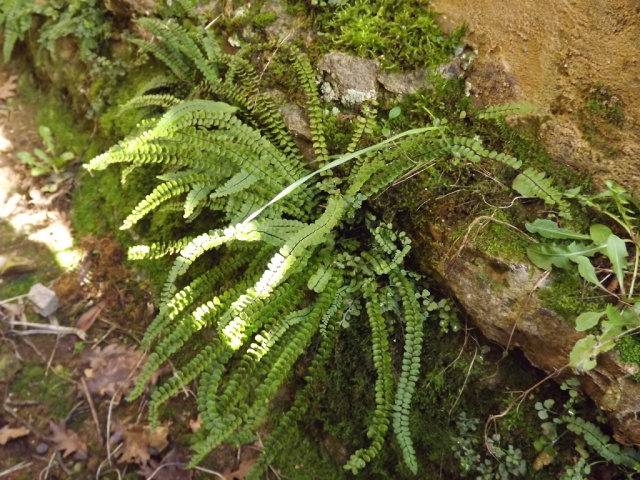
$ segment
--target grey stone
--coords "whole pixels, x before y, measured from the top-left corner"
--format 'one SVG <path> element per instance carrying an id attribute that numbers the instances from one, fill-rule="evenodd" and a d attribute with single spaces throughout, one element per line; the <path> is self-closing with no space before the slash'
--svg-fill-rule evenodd
<path id="1" fill-rule="evenodd" d="M 464 67 L 462 64 L 462 59 L 459 57 L 455 57 L 452 61 L 439 67 L 438 70 L 441 75 L 444 79 L 456 79 L 461 77 L 464 73 Z"/>
<path id="2" fill-rule="evenodd" d="M 43 285 L 38 283 L 32 286 L 28 294 L 28 298 L 33 304 L 37 313 L 46 317 L 51 315 L 59 308 L 59 302 L 56 293 Z"/>
<path id="3" fill-rule="evenodd" d="M 428 79 L 428 69 L 421 69 L 410 72 L 402 73 L 397 73 L 381 72 L 377 78 L 381 85 L 389 92 L 399 94 L 409 94 L 417 92 L 419 90 L 431 87 L 431 85 Z"/>
<path id="4" fill-rule="evenodd" d="M 342 103 L 349 107 L 367 100 L 375 100 L 377 96 L 377 78 L 379 70 L 379 65 L 377 61 L 364 59 L 347 55 L 341 52 L 333 52 L 323 56 L 318 63 L 318 68 L 321 73 L 326 75 L 332 90 Z M 323 85 L 322 89 L 326 100 L 328 88 Z"/>
<path id="5" fill-rule="evenodd" d="M 48 451 L 49 447 L 47 443 L 41 442 L 43 443 L 39 443 L 36 447 L 36 453 L 40 455 L 42 455 L 46 453 Z"/>
<path id="6" fill-rule="evenodd" d="M 290 104 L 282 106 L 280 110 L 284 122 L 291 133 L 296 136 L 299 136 L 307 140 L 311 140 L 312 136 L 309 122 L 303 110 L 296 105 Z"/>

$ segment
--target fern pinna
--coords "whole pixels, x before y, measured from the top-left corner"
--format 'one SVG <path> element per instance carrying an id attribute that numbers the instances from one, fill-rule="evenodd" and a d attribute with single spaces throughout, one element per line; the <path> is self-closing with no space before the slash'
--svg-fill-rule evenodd
<path id="1" fill-rule="evenodd" d="M 270 404 L 298 359 L 305 353 L 312 357 L 306 381 L 293 404 L 265 444 L 265 457 L 256 464 L 250 478 L 257 478 L 282 446 L 281 439 L 308 407 L 311 381 L 331 355 L 332 346 L 349 305 L 361 304 L 372 333 L 376 407 L 367 433 L 372 443 L 355 452 L 345 467 L 356 474 L 381 450 L 391 425 L 408 468 L 415 473 L 419 468 L 408 422 L 412 397 L 420 369 L 423 323 L 428 313 L 420 305 L 416 274 L 409 274 L 402 265 L 411 245 L 407 237 L 363 210 L 363 203 L 421 161 L 462 157 L 474 162 L 485 156 L 518 168 L 517 159 L 485 150 L 477 140 L 448 136 L 446 127 L 438 123 L 404 133 L 374 145 L 363 145 L 375 120 L 375 105 L 363 108 L 347 153 L 334 159 L 329 156 L 313 70 L 301 54 L 289 46 L 287 55 L 307 98 L 318 170 L 307 166 L 270 98 L 258 89 L 260 78 L 244 55 L 225 55 L 203 26 L 189 31 L 178 25 L 148 18 L 137 21 L 156 36 L 156 43 L 136 39 L 138 45 L 168 65 L 171 77 L 150 84 L 124 107 L 141 107 L 163 112 L 142 122 L 136 132 L 87 164 L 89 170 L 101 170 L 114 163 L 130 164 L 124 172 L 150 164 L 162 165 L 161 182 L 129 215 L 121 228 L 129 228 L 169 199 L 183 198 L 186 222 L 209 210 L 218 221 L 209 230 L 169 242 L 135 246 L 128 251 L 131 259 L 153 258 L 178 253 L 164 286 L 158 313 L 142 341 L 142 347 L 151 351 L 130 399 L 139 398 L 152 374 L 173 355 L 180 352 L 180 366 L 175 375 L 151 392 L 150 414 L 153 425 L 158 421 L 159 407 L 187 384 L 198 379 L 197 405 L 203 420 L 194 445 L 193 467 L 222 442 L 247 443 L 267 416 Z M 400 312 L 405 344 L 399 372 L 393 367 L 389 345 L 390 320 L 394 312 Z M 204 262 L 204 253 L 216 249 L 218 262 L 193 275 L 191 265 Z M 381 309 L 382 298 L 396 297 L 396 309 Z M 206 345 L 198 349 L 182 348 L 193 340 Z M 320 344 L 312 356 L 310 346 Z"/>

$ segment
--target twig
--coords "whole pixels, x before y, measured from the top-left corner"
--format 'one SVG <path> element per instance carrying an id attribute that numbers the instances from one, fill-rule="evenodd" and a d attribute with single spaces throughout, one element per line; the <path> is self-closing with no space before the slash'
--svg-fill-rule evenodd
<path id="1" fill-rule="evenodd" d="M 34 434 L 40 438 L 44 440 L 50 440 L 50 438 L 42 433 L 42 432 L 35 427 L 29 422 L 20 417 L 20 416 L 7 406 L 5 401 L 5 403 L 3 406 L 4 411 L 6 412 L 25 427 L 30 430 L 30 432 Z"/>
<path id="2" fill-rule="evenodd" d="M 91 396 L 89 392 L 85 377 L 83 376 L 81 379 L 81 384 L 91 411 L 92 417 L 96 426 L 96 430 L 101 444 L 103 444 L 103 440 L 98 416 Z"/>
<path id="3" fill-rule="evenodd" d="M 0 306 L 10 303 L 15 300 L 23 298 L 28 297 L 28 294 L 22 294 L 24 295 L 20 295 L 13 297 L 0 301 Z"/>
<path id="4" fill-rule="evenodd" d="M 59 336 L 56 336 L 56 340 L 53 348 L 48 362 L 45 370 L 45 374 L 43 375 L 47 376 L 55 355 L 59 341 L 61 335 L 57 335 Z"/>
<path id="5" fill-rule="evenodd" d="M 34 328 L 34 330 L 21 331 L 11 330 L 14 334 L 22 336 L 24 335 L 43 334 L 50 334 L 63 335 L 72 334 L 77 336 L 82 340 L 86 340 L 86 333 L 83 331 L 76 328 L 53 325 L 28 322 L 23 322 L 11 321 L 10 324 L 11 327 L 17 326 L 21 327 Z"/>
<path id="6" fill-rule="evenodd" d="M 215 471 L 211 470 L 201 467 L 196 466 L 194 469 L 200 471 L 214 475 L 219 478 L 223 480 L 227 480 L 226 477 L 219 473 Z"/>
<path id="7" fill-rule="evenodd" d="M 0 473 L 0 477 L 8 476 L 10 474 L 19 470 L 30 467 L 33 463 L 34 462 L 30 462 L 22 461 L 14 466 L 1 472 Z"/>
<path id="8" fill-rule="evenodd" d="M 49 472 L 52 466 L 54 458 L 56 457 L 56 452 L 54 452 L 51 456 L 47 465 L 40 473 L 39 476 L 39 480 L 45 480 L 49 477 Z"/>
<path id="9" fill-rule="evenodd" d="M 44 362 L 47 360 L 44 356 L 30 340 L 27 340 L 29 339 L 25 337 L 21 339 L 27 344 L 27 345 L 33 349 L 36 354 L 40 357 L 43 362 Z"/>

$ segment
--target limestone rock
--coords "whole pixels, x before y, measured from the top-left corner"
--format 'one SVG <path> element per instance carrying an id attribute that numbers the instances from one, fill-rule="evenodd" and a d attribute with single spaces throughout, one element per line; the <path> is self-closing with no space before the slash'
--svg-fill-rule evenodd
<path id="1" fill-rule="evenodd" d="M 294 104 L 287 104 L 280 109 L 284 123 L 292 134 L 303 138 L 310 141 L 312 138 L 309 121 L 306 116 L 303 109 Z"/>
<path id="2" fill-rule="evenodd" d="M 428 80 L 428 69 L 422 69 L 410 72 L 402 73 L 398 73 L 382 72 L 378 75 L 377 79 L 382 86 L 389 92 L 399 94 L 410 94 L 422 89 L 429 88 L 431 85 Z"/>
<path id="3" fill-rule="evenodd" d="M 157 5 L 155 0 L 104 0 L 105 7 L 110 11 L 119 15 L 129 15 L 134 14 L 149 15 L 155 11 Z"/>
<path id="4" fill-rule="evenodd" d="M 467 250 L 459 256 L 438 266 L 436 270 L 481 331 L 488 338 L 510 348 L 519 347 L 532 364 L 550 375 L 569 363 L 569 354 L 575 342 L 586 334 L 576 331 L 571 323 L 554 312 L 543 307 L 537 296 L 537 287 L 543 273 L 527 263 L 507 262 L 499 258 L 489 257 L 477 251 Z M 585 392 L 608 417 L 613 429 L 615 438 L 619 443 L 640 445 L 640 420 L 635 413 L 640 410 L 640 384 L 630 378 L 629 366 L 623 365 L 616 351 L 611 351 L 597 357 L 597 367 L 578 376 Z M 573 373 L 567 368 L 563 373 L 565 378 Z"/>
<path id="5" fill-rule="evenodd" d="M 346 106 L 352 106 L 368 100 L 375 100 L 377 96 L 377 80 L 379 65 L 377 61 L 364 59 L 350 56 L 341 52 L 333 52 L 323 56 L 318 63 L 318 68 L 321 73 L 327 75 L 329 86 L 321 86 L 321 90 L 325 96 L 325 100 L 330 101 L 334 98 L 328 98 L 329 91 Z"/>
<path id="6" fill-rule="evenodd" d="M 33 304 L 37 313 L 45 317 L 52 315 L 59 307 L 59 302 L 56 293 L 43 285 L 38 283 L 32 286 L 28 294 L 28 298 Z"/>

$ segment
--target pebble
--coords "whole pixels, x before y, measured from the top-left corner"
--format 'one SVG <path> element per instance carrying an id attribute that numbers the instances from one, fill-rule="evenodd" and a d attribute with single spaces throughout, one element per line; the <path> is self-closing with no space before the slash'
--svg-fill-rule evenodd
<path id="1" fill-rule="evenodd" d="M 36 446 L 36 453 L 40 455 L 42 455 L 46 453 L 48 451 L 49 447 L 47 443 L 42 442 Z"/>

